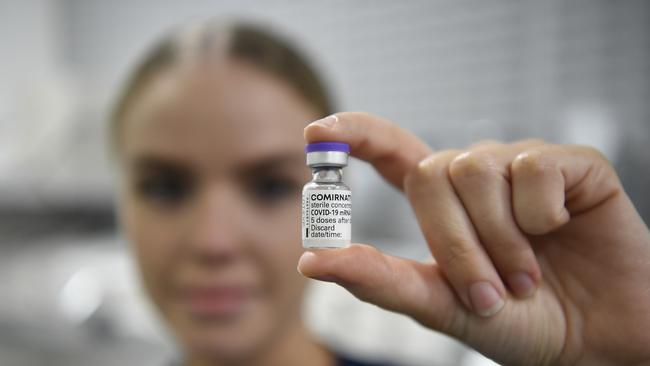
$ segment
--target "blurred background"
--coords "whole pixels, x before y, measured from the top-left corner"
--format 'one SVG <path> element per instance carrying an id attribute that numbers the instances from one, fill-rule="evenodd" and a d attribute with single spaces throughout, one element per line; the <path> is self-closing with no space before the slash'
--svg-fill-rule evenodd
<path id="1" fill-rule="evenodd" d="M 650 2 L 642 0 L 449 1 L 198 1 L 0 0 L 0 365 L 163 365 L 176 351 L 140 291 L 128 248 L 115 224 L 113 204 L 113 174 L 106 150 L 106 122 L 111 103 L 134 62 L 161 33 L 180 22 L 212 16 L 235 17 L 258 21 L 297 41 L 327 77 L 342 110 L 365 110 L 395 120 L 438 149 L 466 145 L 481 139 L 511 140 L 534 136 L 556 142 L 590 144 L 602 150 L 616 166 L 626 189 L 646 223 L 650 222 L 650 19 Z M 360 303 L 336 286 L 320 285 L 313 288 L 304 309 L 314 331 L 334 347 L 356 354 L 393 360 L 406 365 L 490 365 L 451 339 L 423 330 L 408 319 Z M 422 258 L 428 253 L 407 203 L 363 164 L 355 161 L 348 170 L 349 182 L 355 193 L 354 238 L 403 257 Z"/>

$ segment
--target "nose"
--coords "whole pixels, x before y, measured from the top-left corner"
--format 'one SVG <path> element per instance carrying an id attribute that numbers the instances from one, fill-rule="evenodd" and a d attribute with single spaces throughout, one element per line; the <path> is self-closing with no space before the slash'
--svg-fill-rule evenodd
<path id="1" fill-rule="evenodd" d="M 238 211 L 237 194 L 229 185 L 217 183 L 206 188 L 199 197 L 190 224 L 190 251 L 192 256 L 202 263 L 213 264 L 217 262 L 231 261 L 241 254 L 242 242 L 240 215 Z"/>

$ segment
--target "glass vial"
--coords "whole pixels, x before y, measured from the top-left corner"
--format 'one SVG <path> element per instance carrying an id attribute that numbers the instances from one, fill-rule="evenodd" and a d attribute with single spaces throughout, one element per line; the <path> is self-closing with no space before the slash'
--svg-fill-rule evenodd
<path id="1" fill-rule="evenodd" d="M 349 145 L 341 142 L 318 142 L 307 144 L 305 148 L 307 165 L 312 169 L 312 180 L 304 186 L 302 194 L 302 234 L 303 248 L 337 248 L 349 246 L 351 238 L 351 192 L 348 186 L 342 182 L 342 168 L 347 165 L 349 152 Z"/>

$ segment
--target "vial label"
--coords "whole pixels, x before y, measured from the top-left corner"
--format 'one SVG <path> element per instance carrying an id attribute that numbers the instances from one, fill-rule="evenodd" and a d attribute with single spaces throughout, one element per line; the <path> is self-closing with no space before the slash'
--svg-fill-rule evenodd
<path id="1" fill-rule="evenodd" d="M 350 243 L 351 235 L 351 190 L 306 190 L 303 192 L 302 213 L 302 238 L 304 247 L 342 247 L 346 246 Z"/>

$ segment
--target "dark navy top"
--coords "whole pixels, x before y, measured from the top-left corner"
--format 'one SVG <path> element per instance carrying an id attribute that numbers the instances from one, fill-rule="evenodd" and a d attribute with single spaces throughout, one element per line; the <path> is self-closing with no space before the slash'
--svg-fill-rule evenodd
<path id="1" fill-rule="evenodd" d="M 379 363 L 373 362 L 363 361 L 352 359 L 346 356 L 338 355 L 336 355 L 337 361 L 337 366 L 395 366 L 390 364 L 384 363 Z"/>

